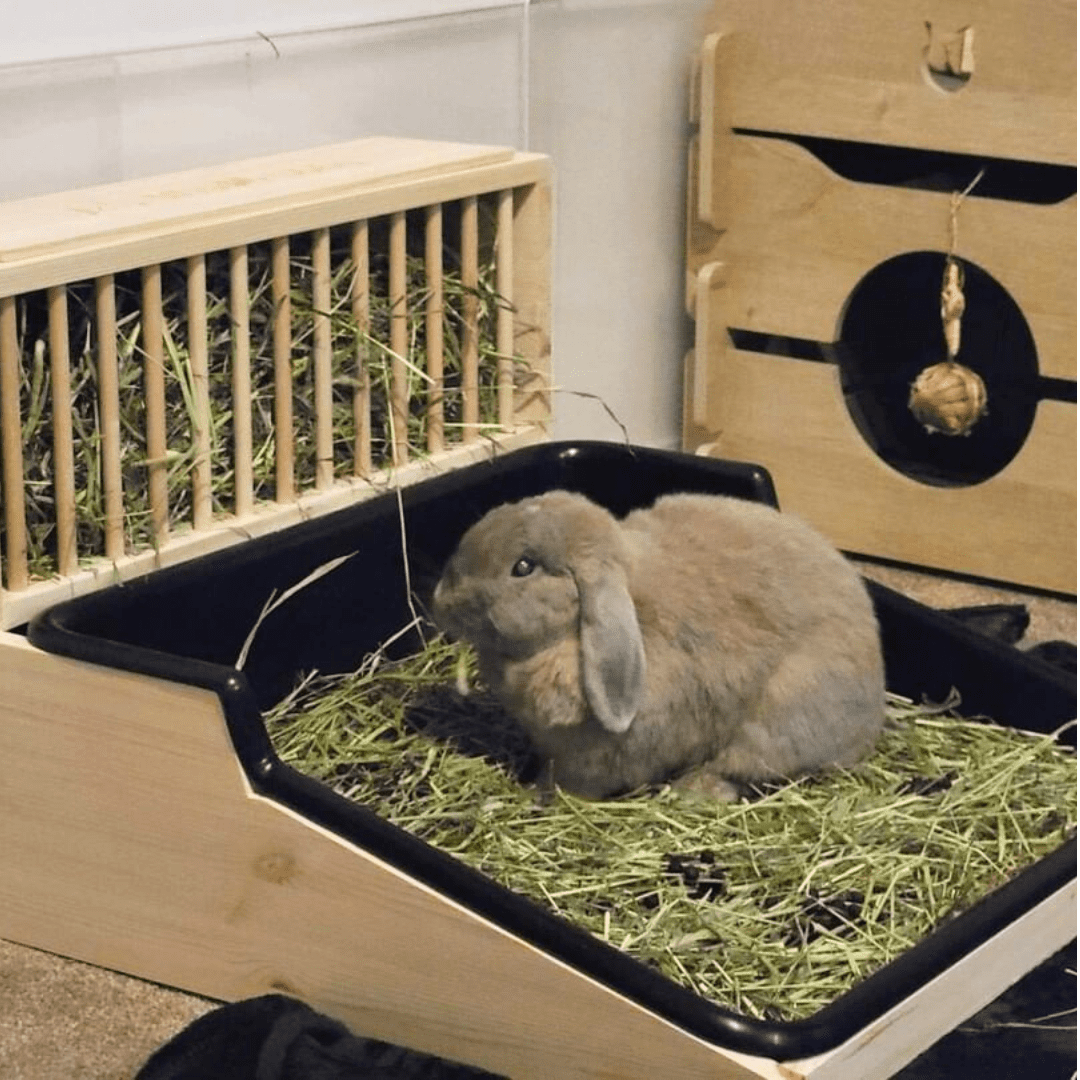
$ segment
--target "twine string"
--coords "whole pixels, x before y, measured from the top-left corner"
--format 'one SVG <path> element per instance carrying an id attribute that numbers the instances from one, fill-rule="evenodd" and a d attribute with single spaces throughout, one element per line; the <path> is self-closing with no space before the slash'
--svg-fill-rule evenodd
<path id="1" fill-rule="evenodd" d="M 983 167 L 962 192 L 952 192 L 950 200 L 949 238 L 941 291 L 941 315 L 947 351 L 947 359 L 952 362 L 960 350 L 960 325 L 966 302 L 963 291 L 963 270 L 955 255 L 958 242 L 958 226 L 959 210 L 962 203 L 984 177 L 985 171 Z"/>
<path id="2" fill-rule="evenodd" d="M 950 202 L 949 241 L 947 260 L 953 261 L 957 245 L 958 233 L 958 214 L 961 204 L 971 193 L 984 177 L 986 169 L 982 168 L 962 192 L 952 192 Z"/>
<path id="3" fill-rule="evenodd" d="M 948 248 L 946 256 L 940 296 L 942 325 L 946 346 L 946 361 L 926 367 L 911 385 L 908 408 L 928 433 L 939 433 L 951 436 L 967 435 L 986 411 L 987 397 L 985 385 L 977 373 L 956 360 L 960 347 L 961 321 L 965 307 L 963 268 L 957 256 L 959 210 L 964 200 L 983 178 L 985 170 L 980 170 L 964 190 L 952 193 L 950 201 Z"/>

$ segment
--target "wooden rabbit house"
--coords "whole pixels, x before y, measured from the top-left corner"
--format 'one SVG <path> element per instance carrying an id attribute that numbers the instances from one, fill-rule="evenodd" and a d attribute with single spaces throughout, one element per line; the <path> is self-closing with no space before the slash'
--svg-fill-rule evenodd
<path id="1" fill-rule="evenodd" d="M 1039 5 L 891 1 L 873 5 L 837 0 L 815 5 L 727 0 L 715 4 L 701 48 L 693 94 L 687 241 L 687 301 L 696 329 L 686 371 L 685 446 L 692 451 L 761 462 L 775 477 L 781 504 L 811 520 L 845 550 L 1064 592 L 1075 592 L 1075 233 L 1075 3 L 1065 0 Z M 943 323 L 943 287 L 949 262 L 956 296 L 951 345 Z"/>

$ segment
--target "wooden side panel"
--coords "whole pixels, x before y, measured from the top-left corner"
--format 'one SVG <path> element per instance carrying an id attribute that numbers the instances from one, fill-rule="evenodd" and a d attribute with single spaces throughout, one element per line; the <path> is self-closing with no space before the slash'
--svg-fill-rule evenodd
<path id="1" fill-rule="evenodd" d="M 366 1034 L 479 1065 L 508 1076 L 576 1080 L 663 1076 L 667 1080 L 780 1078 L 774 1063 L 717 1051 L 312 823 L 249 791 L 230 746 L 217 699 L 207 692 L 49 656 L 10 634 L 0 636 L 0 852 L 0 936 L 217 998 L 232 999 L 276 991 L 297 995 Z"/>
<path id="2" fill-rule="evenodd" d="M 984 483 L 959 489 L 926 486 L 891 469 L 866 445 L 847 413 L 835 366 L 730 350 L 721 358 L 714 356 L 715 380 L 707 427 L 715 434 L 710 450 L 714 455 L 760 463 L 771 471 L 781 506 L 806 518 L 846 550 L 1066 592 L 1076 592 L 1076 408 L 1056 400 L 1039 403 L 1033 430 L 1017 457 L 1000 473 Z"/>
<path id="3" fill-rule="evenodd" d="M 948 194 L 849 182 L 831 172 L 802 147 L 775 139 L 739 137 L 732 140 L 730 226 L 724 233 L 690 227 L 689 272 L 718 259 L 728 265 L 727 288 L 713 296 L 731 327 L 827 342 L 836 340 L 846 301 L 863 276 L 886 259 L 912 251 L 947 251 L 951 202 Z M 1074 380 L 1076 372 L 1076 197 L 1050 207 L 971 198 L 960 206 L 958 254 L 985 269 L 1008 291 L 1023 312 L 1034 337 L 1042 374 Z"/>
<path id="4" fill-rule="evenodd" d="M 719 62 L 731 65 L 729 114 L 731 126 L 1060 164 L 1075 164 L 1075 70 L 1076 8 L 1072 0 L 1046 0 L 1036 7 L 1020 2 L 986 4 L 971 0 L 932 0 L 917 6 L 906 0 L 823 0 L 796 17 L 788 0 L 724 0 L 716 4 L 705 25 L 705 34 L 730 33 L 732 48 Z M 941 67 L 952 40 L 965 28 L 970 30 L 968 82 L 952 93 L 939 88 L 928 75 L 927 62 Z"/>

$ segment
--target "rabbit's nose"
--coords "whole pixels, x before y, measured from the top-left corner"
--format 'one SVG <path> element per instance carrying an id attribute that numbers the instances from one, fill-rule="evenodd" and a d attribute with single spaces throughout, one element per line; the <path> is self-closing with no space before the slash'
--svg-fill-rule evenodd
<path id="1" fill-rule="evenodd" d="M 458 581 L 460 575 L 457 566 L 457 560 L 452 558 L 444 562 L 438 583 L 436 588 L 444 593 L 449 589 L 454 587 Z"/>
<path id="2" fill-rule="evenodd" d="M 452 592 L 453 586 L 444 574 L 436 584 L 433 594 L 433 606 L 436 612 L 445 611 L 448 605 L 448 599 Z"/>

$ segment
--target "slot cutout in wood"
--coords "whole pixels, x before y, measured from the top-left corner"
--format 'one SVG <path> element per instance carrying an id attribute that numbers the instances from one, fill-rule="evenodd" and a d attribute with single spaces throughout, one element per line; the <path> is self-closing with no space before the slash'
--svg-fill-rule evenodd
<path id="1" fill-rule="evenodd" d="M 984 174 L 971 193 L 971 197 L 1047 205 L 1063 202 L 1077 193 L 1076 167 L 924 149 L 737 128 L 734 134 L 786 141 L 804 148 L 831 171 L 845 179 L 857 182 L 940 192 L 963 191 L 983 169 Z"/>

